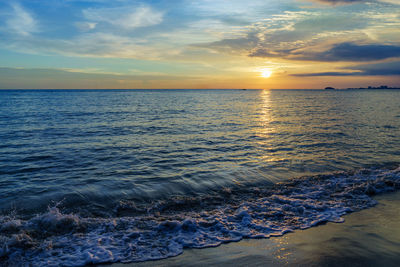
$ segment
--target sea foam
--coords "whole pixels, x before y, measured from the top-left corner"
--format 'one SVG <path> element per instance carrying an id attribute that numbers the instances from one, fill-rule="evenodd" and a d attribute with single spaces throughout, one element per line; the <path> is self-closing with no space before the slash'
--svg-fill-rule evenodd
<path id="1" fill-rule="evenodd" d="M 37 266 L 82 266 L 88 264 L 119 262 L 135 262 L 160 259 L 178 255 L 186 248 L 202 248 L 216 246 L 226 242 L 238 241 L 244 238 L 267 238 L 273 236 L 279 236 L 297 229 L 305 229 L 324 222 L 343 222 L 342 215 L 373 206 L 377 203 L 371 196 L 380 193 L 393 191 L 400 188 L 400 168 L 390 170 L 384 169 L 365 169 L 354 172 L 304 177 L 271 186 L 257 186 L 231 190 L 222 190 L 220 194 L 195 197 L 177 197 L 170 200 L 140 206 L 128 201 L 122 202 L 114 210 L 115 216 L 109 218 L 87 217 L 74 214 L 63 214 L 56 206 L 49 208 L 48 212 L 27 219 L 23 219 L 14 214 L 0 217 L 0 261 L 6 264 Z"/>

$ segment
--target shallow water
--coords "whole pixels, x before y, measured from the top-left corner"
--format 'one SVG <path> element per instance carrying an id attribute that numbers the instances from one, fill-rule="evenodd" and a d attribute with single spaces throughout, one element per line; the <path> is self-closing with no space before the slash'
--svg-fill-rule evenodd
<path id="1" fill-rule="evenodd" d="M 190 266 L 288 266 L 358 266 L 362 267 L 373 266 L 398 267 L 400 260 L 400 192 L 382 195 L 375 199 L 380 203 L 373 208 L 350 214 L 344 217 L 346 221 L 342 224 L 330 223 L 278 237 L 267 239 L 249 239 L 233 243 L 225 244 L 217 248 L 201 249 L 188 249 L 180 256 L 164 260 L 140 263 L 130 265 L 116 264 L 112 266 L 119 267 L 138 266 L 136 267 L 161 266 L 165 267 Z"/>
<path id="2" fill-rule="evenodd" d="M 400 138 L 400 91 L 390 90 L 340 91 L 293 90 L 173 90 L 47 91 L 0 91 L 0 206 L 2 210 L 0 238 L 5 245 L 0 252 L 3 258 L 49 264 L 79 265 L 91 263 L 156 259 L 177 255 L 186 247 L 206 247 L 250 237 L 267 237 L 310 226 L 326 221 L 340 221 L 343 214 L 376 205 L 370 195 L 395 190 L 399 188 Z M 292 181 L 288 179 L 300 176 L 306 177 Z M 157 247 L 151 240 L 161 241 Z"/>

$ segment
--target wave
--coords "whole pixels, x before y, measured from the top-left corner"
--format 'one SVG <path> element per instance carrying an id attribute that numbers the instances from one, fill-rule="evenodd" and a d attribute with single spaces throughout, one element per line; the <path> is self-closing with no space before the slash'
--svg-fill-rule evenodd
<path id="1" fill-rule="evenodd" d="M 52 207 L 45 213 L 28 218 L 19 217 L 16 213 L 0 217 L 0 262 L 11 265 L 48 266 L 81 266 L 89 264 L 120 262 L 136 262 L 161 259 L 178 255 L 186 248 L 201 248 L 217 246 L 223 243 L 238 241 L 244 238 L 267 238 L 273 236 L 279 236 L 297 229 L 305 229 L 326 222 L 344 222 L 342 216 L 347 213 L 367 208 L 377 204 L 372 196 L 379 193 L 394 191 L 400 189 L 400 167 L 394 169 L 380 168 L 364 169 L 352 172 L 339 172 L 331 174 L 297 178 L 289 181 L 271 186 L 258 186 L 223 190 L 218 193 L 194 197 L 178 197 L 149 204 L 126 201 L 122 202 L 114 209 L 112 217 L 87 217 L 73 213 L 69 214 L 62 213 L 57 206 Z"/>

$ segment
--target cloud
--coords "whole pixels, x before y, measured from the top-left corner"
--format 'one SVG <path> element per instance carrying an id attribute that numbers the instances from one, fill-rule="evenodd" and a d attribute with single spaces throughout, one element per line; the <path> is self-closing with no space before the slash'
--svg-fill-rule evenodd
<path id="1" fill-rule="evenodd" d="M 36 21 L 31 14 L 20 5 L 14 2 L 11 6 L 13 10 L 13 13 L 9 19 L 7 19 L 6 23 L 8 30 L 12 32 L 13 33 L 24 36 L 28 36 L 35 32 L 39 31 L 38 30 L 37 22 Z"/>
<path id="2" fill-rule="evenodd" d="M 32 33 L 39 32 L 38 24 L 33 15 L 19 4 L 6 5 L 9 9 L 2 10 L 0 5 L 0 42 L 0 48 L 30 54 L 75 56 L 109 58 L 130 58 L 154 60 L 159 59 L 160 55 L 168 55 L 172 52 L 176 53 L 177 48 L 167 41 L 155 31 L 151 31 L 143 27 L 155 25 L 163 21 L 163 13 L 145 5 L 138 4 L 134 5 L 113 7 L 103 8 L 87 8 L 82 10 L 80 6 L 72 8 L 63 14 L 55 13 L 50 15 L 55 17 L 49 18 L 49 14 L 43 11 L 42 16 L 46 24 L 44 30 L 40 32 L 40 36 Z M 36 12 L 50 6 L 46 3 L 39 7 L 33 7 Z M 62 16 L 76 20 L 66 22 Z M 50 22 L 56 17 L 60 17 L 60 21 Z M 128 32 L 135 28 L 135 33 Z M 65 8 L 71 8 L 67 4 Z M 176 48 L 173 52 L 171 48 Z M 80 15 L 82 11 L 84 16 Z"/>
<path id="3" fill-rule="evenodd" d="M 231 37 L 224 38 L 218 41 L 207 43 L 193 45 L 193 46 L 207 48 L 224 53 L 228 52 L 229 53 L 247 54 L 256 48 L 260 48 L 267 45 L 272 50 L 280 46 L 280 42 L 286 42 L 295 41 L 300 38 L 304 38 L 305 36 L 294 31 L 294 26 L 296 22 L 301 20 L 308 16 L 312 16 L 311 12 L 291 12 L 287 11 L 282 14 L 273 16 L 239 29 L 237 32 L 230 32 Z"/>
<path id="4" fill-rule="evenodd" d="M 311 60 L 320 61 L 369 61 L 380 60 L 395 57 L 400 57 L 400 46 L 376 44 L 360 45 L 355 44 L 346 42 L 346 43 L 335 44 L 333 47 L 326 51 L 320 53 L 300 55 L 299 59 Z"/>
<path id="5" fill-rule="evenodd" d="M 54 68 L 50 69 L 44 68 L 20 68 L 0 67 L 0 77 L 5 77 L 23 75 L 27 75 L 31 78 L 32 77 L 44 77 L 53 75 L 63 77 L 78 77 L 83 78 L 87 77 L 98 78 L 103 78 L 133 80 L 172 80 L 179 79 L 192 79 L 195 77 L 183 76 L 174 76 L 166 75 L 161 73 L 157 74 L 149 74 L 145 73 L 128 75 L 130 74 L 123 74 L 103 72 L 99 70 L 70 69 L 60 69 Z"/>
<path id="6" fill-rule="evenodd" d="M 375 44 L 359 45 L 358 44 L 345 42 L 345 43 L 334 44 L 331 48 L 322 52 L 312 52 L 299 49 L 269 51 L 266 49 L 257 49 L 248 56 L 253 57 L 280 57 L 288 59 L 326 62 L 345 61 L 351 61 L 355 62 L 360 61 L 374 61 L 397 57 L 400 57 L 400 46 L 392 45 Z"/>
<path id="7" fill-rule="evenodd" d="M 68 88 L 72 89 L 93 88 L 107 89 L 120 88 L 157 88 L 161 84 L 170 83 L 176 81 L 195 80 L 199 77 L 188 76 L 160 75 L 149 74 L 129 75 L 122 75 L 106 73 L 89 73 L 84 70 L 53 69 L 39 68 L 14 68 L 0 67 L 0 81 L 1 79 L 0 89 L 63 89 Z"/>
<path id="8" fill-rule="evenodd" d="M 299 77 L 311 77 L 330 76 L 361 76 L 364 74 L 361 72 L 320 72 L 316 73 L 305 73 L 293 74 L 290 76 Z"/>
<path id="9" fill-rule="evenodd" d="M 154 10 L 150 7 L 146 6 L 135 7 L 129 6 L 131 7 L 105 8 L 98 8 L 96 9 L 92 8 L 83 10 L 83 14 L 86 19 L 92 22 L 102 23 L 100 22 L 106 23 L 126 29 L 133 29 L 141 27 L 146 27 L 155 25 L 160 24 L 163 20 L 163 12 L 158 11 Z"/>
<path id="10" fill-rule="evenodd" d="M 27 53 L 49 55 L 57 54 L 67 56 L 95 57 L 102 58 L 132 58 L 139 59 L 156 60 L 163 56 L 169 55 L 172 50 L 166 48 L 165 44 L 155 44 L 148 40 L 139 39 L 116 34 L 97 32 L 90 32 L 68 39 L 55 39 L 43 37 L 31 36 L 27 36 L 24 38 L 19 38 L 9 39 L 7 43 L 0 43 L 2 47 L 11 50 Z"/>
<path id="11" fill-rule="evenodd" d="M 116 1 L 94 0 L 99 3 L 76 4 L 72 7 L 71 1 L 78 2 L 78 0 L 61 0 L 67 4 L 54 8 L 45 9 L 54 3 L 38 1 L 42 5 L 37 7 L 31 6 L 38 14 L 41 10 L 42 22 L 47 21 L 45 31 L 41 31 L 40 36 L 28 34 L 37 31 L 33 17 L 25 10 L 35 27 L 24 31 L 19 27 L 19 35 L 11 35 L 7 30 L 2 32 L 5 38 L 1 38 L 0 45 L 9 50 L 46 55 L 53 54 L 72 56 L 108 57 L 146 59 L 166 59 L 193 60 L 195 54 L 217 55 L 222 57 L 234 55 L 264 58 L 281 58 L 287 60 L 336 61 L 348 60 L 363 61 L 371 60 L 371 55 L 358 56 L 349 59 L 344 50 L 362 50 L 360 43 L 377 43 L 382 42 L 396 44 L 396 32 L 400 18 L 393 8 L 381 5 L 375 11 L 367 5 L 352 7 L 352 11 L 345 8 L 339 12 L 334 8 L 311 9 L 299 9 L 297 1 L 283 1 L 273 0 L 269 1 L 255 0 L 248 6 L 242 1 L 237 0 L 227 1 L 202 0 L 198 1 L 134 1 L 120 0 Z M 397 51 L 390 51 L 390 47 L 381 48 L 377 53 L 383 50 L 390 54 Z M 373 55 L 377 58 L 389 58 L 385 56 Z"/>
<path id="12" fill-rule="evenodd" d="M 395 61 L 393 62 L 388 62 L 372 64 L 368 64 L 360 65 L 352 67 L 348 67 L 348 69 L 357 69 L 359 70 L 366 75 L 400 75 L 400 61 Z"/>
<path id="13" fill-rule="evenodd" d="M 319 2 L 321 3 L 334 5 L 339 4 L 351 4 L 361 2 L 367 2 L 364 0 L 311 0 L 314 2 Z"/>
<path id="14" fill-rule="evenodd" d="M 200 44 L 192 45 L 195 47 L 210 48 L 214 50 L 221 51 L 225 53 L 230 53 L 234 54 L 241 53 L 246 53 L 258 44 L 259 40 L 259 38 L 256 33 L 252 32 L 248 32 L 245 37 L 237 38 L 225 39 L 207 44 Z"/>
<path id="15" fill-rule="evenodd" d="M 368 1 L 366 0 L 310 0 L 308 1 L 316 2 L 324 4 L 335 5 L 343 5 L 347 4 L 364 3 L 373 2 L 373 0 Z M 400 4 L 400 0 L 377 0 L 375 1 L 382 2 L 398 5 Z"/>
<path id="16" fill-rule="evenodd" d="M 76 22 L 75 25 L 80 31 L 87 31 L 94 30 L 96 27 L 97 23 L 91 22 Z"/>
<path id="17" fill-rule="evenodd" d="M 379 5 L 379 9 L 373 11 L 369 5 L 363 5 L 358 12 L 350 12 L 343 8 L 340 12 L 332 9 L 325 9 L 308 11 L 286 12 L 268 18 L 240 29 L 239 36 L 227 37 L 218 41 L 202 44 L 197 44 L 196 46 L 210 49 L 222 53 L 242 55 L 260 58 L 281 58 L 286 60 L 321 61 L 333 62 L 338 61 L 368 61 L 381 60 L 399 56 L 399 44 L 397 32 L 400 18 L 393 8 L 385 5 Z M 377 5 L 370 5 L 376 7 Z"/>
<path id="18" fill-rule="evenodd" d="M 381 2 L 385 2 L 397 5 L 400 5 L 400 0 L 381 0 Z"/>
<path id="19" fill-rule="evenodd" d="M 400 61 L 396 61 L 394 62 L 389 62 L 373 64 L 366 64 L 349 67 L 345 68 L 351 71 L 342 71 L 328 72 L 306 73 L 293 74 L 290 76 L 301 77 L 307 77 L 330 76 L 400 76 Z"/>
<path id="20" fill-rule="evenodd" d="M 253 57 L 280 57 L 288 59 L 295 59 L 307 56 L 310 57 L 315 54 L 315 51 L 323 51 L 338 39 L 345 43 L 348 39 L 365 42 L 368 37 L 364 30 L 368 28 L 372 21 L 365 16 L 361 16 L 357 14 L 352 15 L 331 13 L 325 14 L 321 12 L 303 12 L 286 12 L 253 24 L 241 30 L 239 37 L 227 38 L 214 42 L 203 44 L 198 44 L 197 47 L 203 47 L 218 51 L 223 53 L 228 52 L 232 54 L 236 53 Z"/>

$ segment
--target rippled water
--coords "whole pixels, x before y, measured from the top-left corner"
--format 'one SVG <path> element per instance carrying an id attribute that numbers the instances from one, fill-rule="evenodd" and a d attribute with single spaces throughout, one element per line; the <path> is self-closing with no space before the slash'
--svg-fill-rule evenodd
<path id="1" fill-rule="evenodd" d="M 51 253 L 38 256 L 36 249 L 51 241 L 63 244 L 58 256 L 72 250 L 68 245 L 75 242 L 76 247 L 83 249 L 74 254 L 80 261 L 69 258 L 59 264 L 145 260 L 177 255 L 185 247 L 204 247 L 248 237 L 268 236 L 310 226 L 325 220 L 337 221 L 346 212 L 364 208 L 374 204 L 369 195 L 398 188 L 400 155 L 400 90 L 374 90 L 334 91 L 300 90 L 135 90 L 120 91 L 72 90 L 46 91 L 0 91 L 0 207 L 3 211 L 2 223 L 9 226 L 0 229 L 0 237 L 7 245 L 0 253 L 26 259 L 52 259 Z M 150 241 L 158 238 L 160 228 L 171 234 L 164 235 L 165 246 L 156 249 Z M 304 183 L 297 186 L 296 181 L 277 187 L 273 185 L 298 176 L 307 176 Z M 100 237 L 109 238 L 108 245 L 101 246 L 93 241 Z M 203 218 L 208 222 L 218 220 L 222 226 L 203 225 Z M 190 228 L 198 235 L 178 234 Z M 49 228 L 53 229 L 43 237 L 36 234 Z M 127 242 L 114 243 L 120 236 L 126 236 Z M 104 230 L 115 222 L 119 230 Z M 334 199 L 324 199 L 323 194 L 334 194 Z M 124 254 L 127 244 L 137 244 Z M 339 196 L 334 192 L 339 189 L 348 194 Z M 150 222 L 142 227 L 138 226 L 139 221 Z M 77 233 L 83 233 L 83 238 L 72 237 Z M 66 225 L 69 231 L 57 231 Z M 279 210 L 286 210 L 283 215 L 275 214 Z M 54 207 L 55 202 L 65 215 Z M 341 174 L 331 174 L 338 171 L 346 171 Z M 352 173 L 361 168 L 368 170 Z M 49 205 L 54 208 L 46 212 Z"/>

